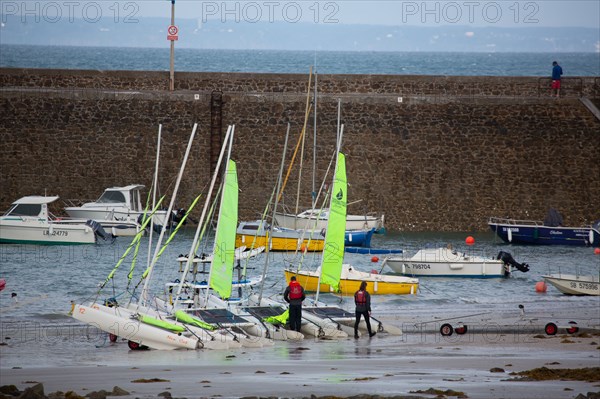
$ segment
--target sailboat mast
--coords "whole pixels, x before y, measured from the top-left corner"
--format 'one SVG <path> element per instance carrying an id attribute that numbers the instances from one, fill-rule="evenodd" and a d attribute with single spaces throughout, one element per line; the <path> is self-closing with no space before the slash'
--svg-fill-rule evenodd
<path id="1" fill-rule="evenodd" d="M 209 206 L 212 193 L 218 174 L 224 153 L 227 146 L 228 145 L 224 144 L 222 148 L 216 165 L 208 192 L 205 201 L 202 213 L 192 242 L 190 251 L 188 253 L 188 258 L 182 275 L 177 290 L 173 307 L 176 310 L 179 300 L 179 299 L 186 277 L 193 262 L 195 254 L 196 246 L 199 240 L 200 233 L 202 230 L 207 211 Z M 223 143 L 228 143 L 230 135 L 233 135 L 233 128 L 230 124 Z"/>
<path id="2" fill-rule="evenodd" d="M 152 185 L 153 189 L 152 198 L 152 206 L 154 209 L 156 202 L 156 196 L 158 181 L 158 176 L 160 153 L 161 142 L 162 130 L 162 124 L 159 124 L 156 155 L 154 176 Z M 151 261 L 154 225 L 153 224 L 153 216 L 151 216 L 148 245 L 147 264 L 150 265 Z"/>
<path id="3" fill-rule="evenodd" d="M 259 293 L 258 303 L 260 304 L 262 297 L 266 274 L 267 274 L 269 258 L 269 251 L 271 247 L 272 241 L 272 234 L 273 226 L 275 218 L 275 212 L 277 208 L 278 204 L 279 196 L 276 196 L 274 206 L 272 212 L 271 234 L 268 235 L 268 240 L 267 245 L 265 249 L 265 265 L 263 271 Z M 285 139 L 282 157 L 282 161 L 280 165 L 279 175 L 278 175 L 276 192 L 279 192 L 282 181 L 283 172 L 287 148 L 290 129 L 290 125 L 288 122 Z"/>
<path id="4" fill-rule="evenodd" d="M 208 285 L 206 291 L 204 303 L 207 304 L 210 294 L 210 288 L 218 291 L 216 287 L 213 284 L 212 278 L 215 265 L 217 261 L 217 247 L 221 245 L 221 244 L 218 240 L 222 226 L 222 217 L 224 209 L 224 200 L 227 190 L 226 186 L 228 177 L 229 169 L 233 140 L 233 135 L 231 135 L 229 139 L 227 156 L 225 162 L 225 170 L 223 175 L 222 184 L 221 197 L 220 201 L 217 231 L 216 230 L 213 246 L 213 261 L 211 262 L 211 266 L 209 270 L 208 280 Z M 235 200 L 236 222 L 237 224 L 237 181 L 236 183 L 236 195 Z M 228 277 L 229 291 L 230 293 L 232 274 Z M 224 253 L 232 248 L 224 248 Z M 232 238 L 235 240 L 235 231 Z M 236 256 L 233 256 L 233 260 Z"/>
<path id="5" fill-rule="evenodd" d="M 312 189 L 311 193 L 312 205 L 313 210 L 316 206 L 316 162 L 317 140 L 317 98 L 318 100 L 317 91 L 317 79 L 316 52 L 315 54 L 315 58 L 314 65 L 315 63 L 314 72 L 314 78 L 315 82 L 314 87 L 314 108 L 313 112 L 314 116 L 313 129 L 313 157 L 312 180 Z"/>
<path id="6" fill-rule="evenodd" d="M 171 216 L 175 201 L 183 174 L 195 136 L 198 124 L 195 123 L 191 134 L 188 143 L 184 157 L 175 185 L 166 215 L 167 219 L 163 225 L 156 245 L 155 250 L 144 285 L 141 298 L 143 304 L 146 304 L 149 287 L 149 282 L 150 282 L 153 269 L 157 261 L 157 256 L 168 225 L 171 220 Z"/>
<path id="7" fill-rule="evenodd" d="M 330 197 L 330 201 L 333 196 L 336 195 L 334 188 L 338 170 L 338 161 L 341 148 L 342 139 L 343 131 L 343 125 L 338 127 L 339 131 L 337 135 L 336 142 L 336 159 L 334 171 L 334 176 L 332 184 L 332 188 Z M 326 230 L 325 243 L 324 247 L 321 264 L 321 270 L 318 275 L 318 279 L 316 292 L 315 297 L 315 302 L 319 302 L 318 301 L 320 291 L 321 277 L 323 273 L 324 260 L 327 255 L 328 249 L 328 241 L 328 237 L 331 231 L 328 226 Z M 330 213 L 328 225 L 333 215 Z M 332 208 L 330 202 L 330 209 Z M 339 119 L 339 113 L 338 115 L 338 121 Z M 338 104 L 339 107 L 339 101 Z M 343 239 L 342 242 L 343 245 Z"/>

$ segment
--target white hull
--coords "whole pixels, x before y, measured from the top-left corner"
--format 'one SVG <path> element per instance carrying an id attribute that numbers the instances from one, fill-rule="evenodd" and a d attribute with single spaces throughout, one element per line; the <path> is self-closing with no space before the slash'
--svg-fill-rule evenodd
<path id="1" fill-rule="evenodd" d="M 597 276 L 583 276 L 564 274 L 553 274 L 543 276 L 544 279 L 555 287 L 564 294 L 573 295 L 581 295 L 600 296 L 600 278 Z"/>
<path id="2" fill-rule="evenodd" d="M 80 207 L 69 207 L 65 208 L 66 213 L 72 218 L 77 219 L 91 219 L 101 221 L 120 221 L 133 223 L 137 223 L 138 219 L 143 213 L 122 208 L 116 208 L 104 206 L 84 206 Z M 167 219 L 165 210 L 157 210 L 153 216 L 153 224 L 163 226 Z"/>
<path id="3" fill-rule="evenodd" d="M 72 312 L 72 317 L 107 332 L 128 340 L 153 349 L 162 350 L 187 349 L 196 349 L 200 346 L 198 339 L 185 336 L 143 323 L 136 319 L 131 317 L 131 312 L 118 307 L 110 308 L 96 303 L 91 306 L 79 305 L 74 305 Z"/>
<path id="4" fill-rule="evenodd" d="M 320 218 L 303 216 L 303 214 L 296 215 L 277 212 L 275 214 L 275 219 L 278 226 L 296 230 L 319 231 L 327 228 L 328 218 Z M 362 230 L 379 229 L 383 227 L 383 217 L 379 218 L 373 216 L 353 215 L 347 215 L 345 230 Z"/>
<path id="5" fill-rule="evenodd" d="M 224 340 L 228 343 L 233 340 L 234 342 L 229 345 L 229 348 L 236 348 L 240 346 L 249 348 L 271 346 L 273 345 L 273 341 L 265 338 L 264 337 L 252 336 L 234 327 L 228 327 L 224 326 L 217 332 L 207 332 L 209 336 L 214 336 L 220 340 Z M 153 304 L 154 305 L 161 309 L 159 314 L 163 314 L 174 311 L 173 307 L 162 300 L 154 299 Z M 215 343 L 211 341 L 204 342 L 204 348 L 213 349 L 223 349 L 214 347 Z M 158 313 L 159 311 L 154 310 L 153 312 Z M 135 305 L 129 307 L 135 308 Z"/>
<path id="6" fill-rule="evenodd" d="M 215 309 L 223 308 L 251 322 L 252 323 L 240 324 L 239 327 L 249 334 L 256 337 L 269 339 L 278 341 L 293 340 L 303 340 L 304 334 L 294 331 L 287 330 L 281 327 L 262 322 L 262 320 L 259 320 L 254 316 L 245 311 L 238 305 L 242 304 L 231 304 L 213 295 L 209 295 L 208 309 Z"/>
<path id="7" fill-rule="evenodd" d="M 100 224 L 106 233 L 110 234 L 115 237 L 131 237 L 136 235 L 139 233 L 141 226 L 137 222 L 131 221 L 103 220 L 98 220 L 94 219 L 94 221 Z M 89 219 L 76 219 L 64 218 L 54 222 L 57 225 L 63 226 L 65 225 L 84 224 Z"/>
<path id="8" fill-rule="evenodd" d="M 505 276 L 505 266 L 503 261 L 464 254 L 445 248 L 419 250 L 412 258 L 396 257 L 391 257 L 386 259 L 386 264 L 395 272 L 403 275 L 425 277 L 460 277 L 483 278 L 497 278 Z"/>
<path id="9" fill-rule="evenodd" d="M 83 224 L 70 225 L 66 225 L 50 222 L 44 219 L 20 218 L 10 216 L 0 218 L 0 242 L 7 243 L 53 244 L 57 245 L 70 244 L 94 244 L 96 241 L 95 233 L 90 227 Z"/>
<path id="10" fill-rule="evenodd" d="M 343 331 L 338 324 L 332 321 L 333 320 L 324 319 L 306 312 L 302 312 L 302 318 L 304 321 L 301 325 L 301 332 L 306 336 L 310 336 L 319 338 L 332 339 L 346 338 L 348 336 L 347 332 Z M 248 300 L 250 305 L 261 306 L 282 306 L 286 307 L 287 305 L 263 297 L 259 305 L 257 294 L 251 294 Z"/>
<path id="11" fill-rule="evenodd" d="M 199 347 L 205 349 L 232 349 L 239 348 L 243 345 L 238 341 L 236 341 L 234 336 L 225 334 L 221 331 L 217 330 L 213 331 L 208 331 L 199 327 L 194 326 L 172 320 L 168 320 L 173 324 L 185 326 L 192 336 L 196 337 L 200 342 Z M 163 319 L 167 317 L 167 314 L 147 307 L 139 306 L 134 303 L 130 303 L 127 308 L 132 314 L 137 313 L 142 313 L 151 317 Z"/>

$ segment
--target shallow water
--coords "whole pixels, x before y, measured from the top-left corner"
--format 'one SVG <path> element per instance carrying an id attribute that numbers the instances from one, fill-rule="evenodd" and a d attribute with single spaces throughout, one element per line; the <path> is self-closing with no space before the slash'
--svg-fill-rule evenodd
<path id="1" fill-rule="evenodd" d="M 115 243 L 92 246 L 54 246 L 0 245 L 0 276 L 7 281 L 6 289 L 0 293 L 0 321 L 2 338 L 11 348 L 2 350 L 4 358 L 42 366 L 47 362 L 52 365 L 76 365 L 84 352 L 87 362 L 101 361 L 112 349 L 98 353 L 88 351 L 95 346 L 107 346 L 106 335 L 80 324 L 68 316 L 71 300 L 80 303 L 96 296 L 101 300 L 109 297 L 124 298 L 123 292 L 127 282 L 126 275 L 131 265 L 131 256 L 127 257 L 114 277 L 97 296 L 98 288 L 105 279 L 127 248 L 130 239 L 121 237 Z M 445 246 L 450 242 L 458 251 L 493 257 L 501 250 L 510 252 L 517 261 L 528 263 L 531 269 L 527 274 L 516 270 L 510 278 L 484 279 L 421 278 L 418 295 L 372 297 L 373 315 L 413 322 L 429 321 L 432 314 L 467 315 L 491 312 L 517 315 L 519 304 L 538 312 L 559 312 L 567 315 L 572 311 L 586 309 L 600 318 L 600 297 L 576 297 L 563 295 L 550 285 L 545 293 L 536 293 L 535 285 L 547 272 L 597 274 L 600 267 L 600 256 L 594 254 L 593 248 L 556 246 L 551 247 L 517 246 L 504 244 L 491 233 L 475 233 L 475 245 L 469 247 L 464 244 L 467 233 L 389 233 L 374 236 L 371 246 L 379 248 L 402 248 L 408 256 L 420 248 L 427 246 Z M 248 262 L 249 275 L 261 274 L 266 262 L 269 267 L 264 286 L 264 294 L 279 299 L 284 288 L 283 267 L 298 261 L 294 254 L 271 253 L 267 263 L 264 253 Z M 163 293 L 163 283 L 177 279 L 179 266 L 175 257 L 189 252 L 193 231 L 189 228 L 171 244 L 158 262 L 152 277 L 151 291 L 157 294 Z M 345 261 L 364 271 L 381 268 L 382 260 L 373 263 L 371 255 L 346 254 Z M 135 273 L 129 287 L 136 285 L 145 266 L 148 252 L 146 238 L 140 249 Z M 321 296 L 322 300 L 353 310 L 352 299 L 326 294 Z M 320 255 L 310 254 L 304 259 L 303 268 L 313 268 L 319 263 Z M 210 246 L 199 250 L 205 252 L 210 252 Z M 189 355 L 174 355 L 189 359 Z M 16 299 L 10 296 L 16 292 Z"/>

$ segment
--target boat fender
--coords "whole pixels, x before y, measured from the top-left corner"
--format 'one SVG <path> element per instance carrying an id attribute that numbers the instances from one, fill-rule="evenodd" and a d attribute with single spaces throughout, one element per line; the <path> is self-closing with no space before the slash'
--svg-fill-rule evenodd
<path id="1" fill-rule="evenodd" d="M 320 235 L 323 237 L 327 236 L 326 235 L 326 229 L 324 228 L 320 231 Z"/>

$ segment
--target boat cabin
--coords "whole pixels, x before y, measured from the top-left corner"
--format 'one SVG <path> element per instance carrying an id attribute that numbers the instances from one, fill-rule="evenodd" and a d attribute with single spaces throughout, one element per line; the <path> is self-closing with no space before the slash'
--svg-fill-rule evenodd
<path id="1" fill-rule="evenodd" d="M 93 203 L 94 205 L 121 204 L 133 211 L 139 212 L 143 211 L 141 204 L 141 197 L 140 192 L 146 186 L 142 185 L 129 185 L 122 187 L 115 187 L 107 188 L 99 198 Z"/>
<path id="2" fill-rule="evenodd" d="M 21 198 L 13 203 L 11 207 L 3 216 L 32 217 L 37 217 L 47 219 L 48 217 L 48 204 L 58 200 L 59 196 L 27 196 Z"/>

